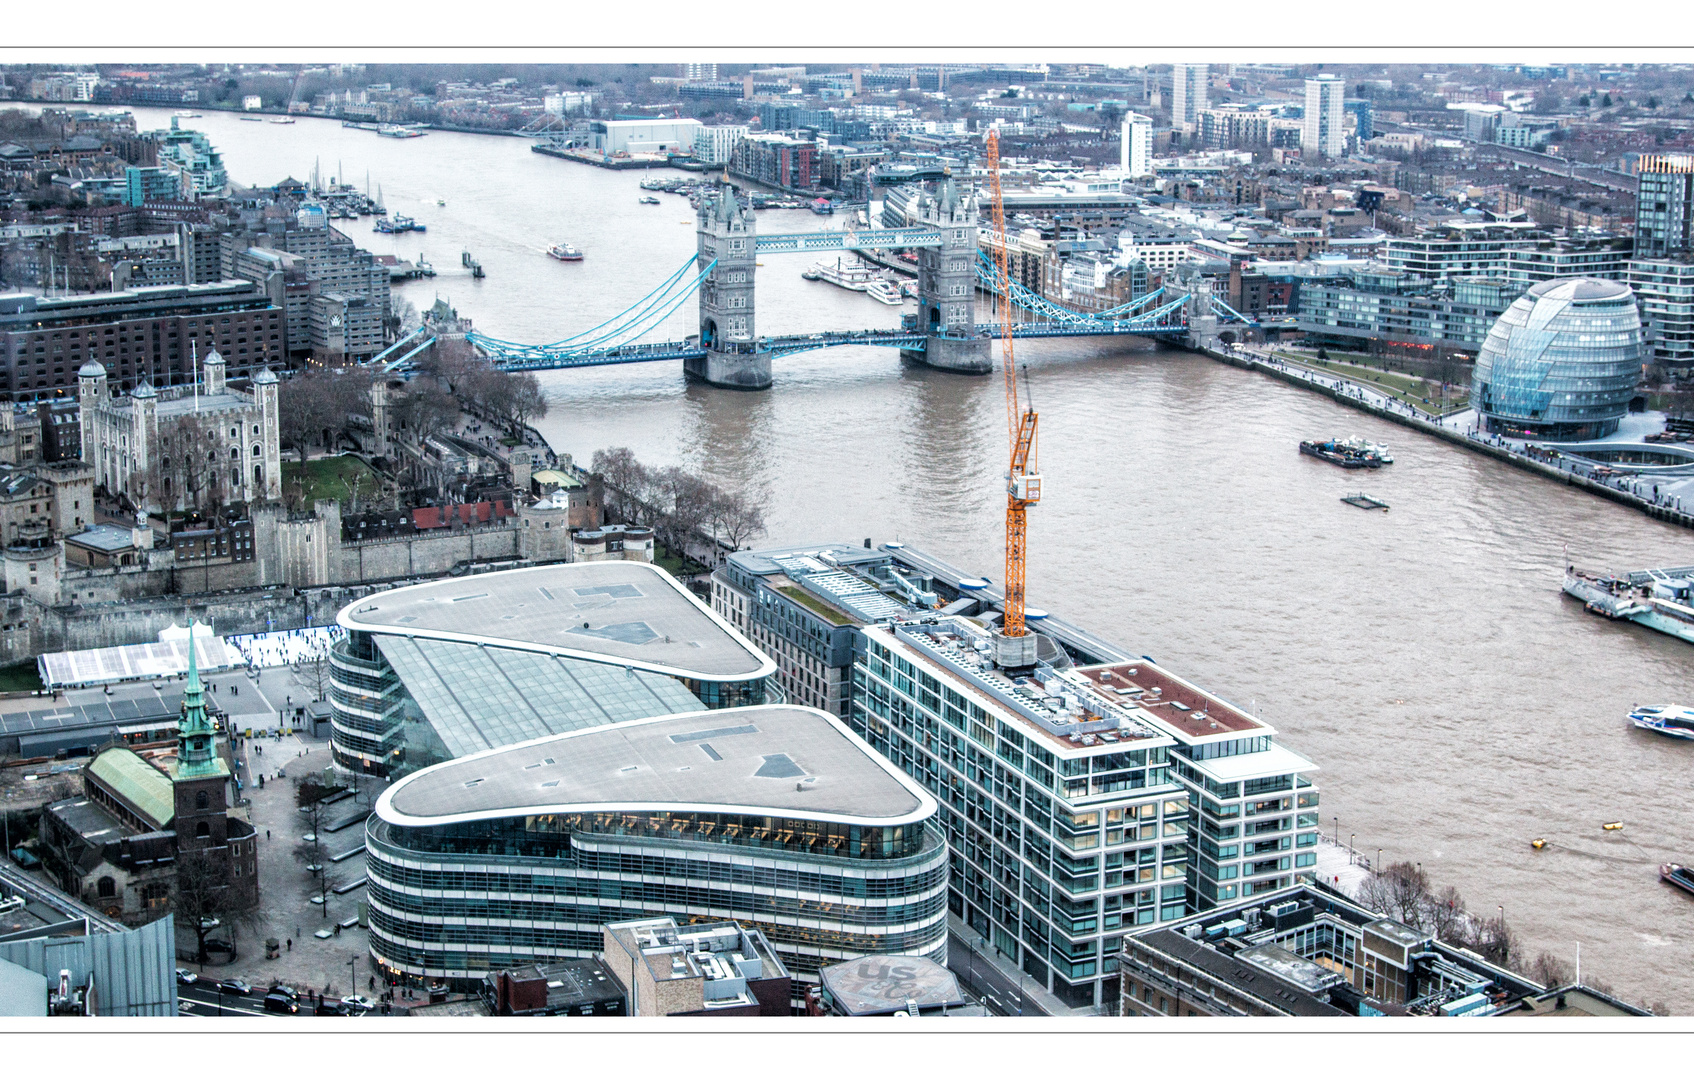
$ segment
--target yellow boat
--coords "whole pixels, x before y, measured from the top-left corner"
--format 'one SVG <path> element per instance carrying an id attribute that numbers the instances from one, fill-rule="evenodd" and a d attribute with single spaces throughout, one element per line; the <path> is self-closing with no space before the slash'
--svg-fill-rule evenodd
<path id="1" fill-rule="evenodd" d="M 1624 828 L 1624 824 L 1621 820 L 1616 822 L 1606 823 L 1601 826 L 1604 831 L 1620 831 Z"/>
<path id="2" fill-rule="evenodd" d="M 1532 848 L 1536 850 L 1541 850 L 1547 845 L 1547 841 L 1543 838 L 1537 838 L 1531 841 Z"/>

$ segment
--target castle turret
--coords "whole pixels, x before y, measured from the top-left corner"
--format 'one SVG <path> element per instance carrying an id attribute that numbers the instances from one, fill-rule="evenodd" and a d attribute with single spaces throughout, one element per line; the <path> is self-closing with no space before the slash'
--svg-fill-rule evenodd
<path id="1" fill-rule="evenodd" d="M 252 380 L 253 393 L 258 407 L 262 434 L 260 442 L 264 460 L 253 462 L 252 492 L 255 500 L 276 500 L 281 498 L 281 482 L 278 398 L 278 379 L 268 366 L 259 371 Z"/>
<path id="2" fill-rule="evenodd" d="M 93 419 L 101 407 L 108 403 L 108 378 L 106 370 L 99 362 L 90 360 L 78 370 L 78 396 L 80 417 L 81 447 L 81 458 L 97 467 L 97 483 L 107 483 L 105 472 L 106 464 L 99 459 L 96 449 L 98 445 Z"/>
<path id="3" fill-rule="evenodd" d="M 226 388 L 226 365 L 223 357 L 215 349 L 209 352 L 203 363 L 203 392 L 209 395 L 223 393 Z"/>

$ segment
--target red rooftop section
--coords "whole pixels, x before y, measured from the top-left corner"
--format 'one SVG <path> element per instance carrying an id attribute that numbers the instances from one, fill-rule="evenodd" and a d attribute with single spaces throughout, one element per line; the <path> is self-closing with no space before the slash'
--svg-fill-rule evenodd
<path id="1" fill-rule="evenodd" d="M 508 502 L 501 500 L 492 502 L 486 501 L 471 504 L 450 504 L 446 506 L 417 508 L 412 511 L 413 523 L 418 530 L 450 527 L 454 525 L 484 525 L 500 521 L 513 516 L 513 510 Z"/>
<path id="2" fill-rule="evenodd" d="M 1266 725 L 1221 700 L 1184 683 L 1151 662 L 1137 662 L 1076 668 L 1104 697 L 1129 707 L 1139 706 L 1164 723 L 1195 739 L 1264 729 Z"/>

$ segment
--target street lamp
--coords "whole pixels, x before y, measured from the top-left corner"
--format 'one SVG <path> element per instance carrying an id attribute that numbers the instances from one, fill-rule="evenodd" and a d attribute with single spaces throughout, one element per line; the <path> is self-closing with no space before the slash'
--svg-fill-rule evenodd
<path id="1" fill-rule="evenodd" d="M 353 954 L 348 961 L 350 968 L 350 994 L 357 994 L 356 967 L 358 960 L 358 954 Z"/>

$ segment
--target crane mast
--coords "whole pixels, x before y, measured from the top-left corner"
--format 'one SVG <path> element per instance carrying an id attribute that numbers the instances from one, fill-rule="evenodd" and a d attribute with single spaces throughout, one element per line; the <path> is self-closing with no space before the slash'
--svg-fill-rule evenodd
<path id="1" fill-rule="evenodd" d="M 997 236 L 996 261 L 1001 287 L 997 298 L 1007 416 L 1009 463 L 1007 474 L 1006 557 L 1002 631 L 996 638 L 997 661 L 1006 669 L 1032 668 L 1035 662 L 1034 640 L 1027 632 L 1025 617 L 1025 576 L 1027 556 L 1026 510 L 1040 500 L 1041 478 L 1036 470 L 1037 414 L 1031 404 L 1020 403 L 1014 355 L 1013 322 L 1009 267 L 1009 244 L 1001 181 L 997 130 L 991 130 L 986 140 L 986 155 L 991 187 L 993 224 Z"/>

